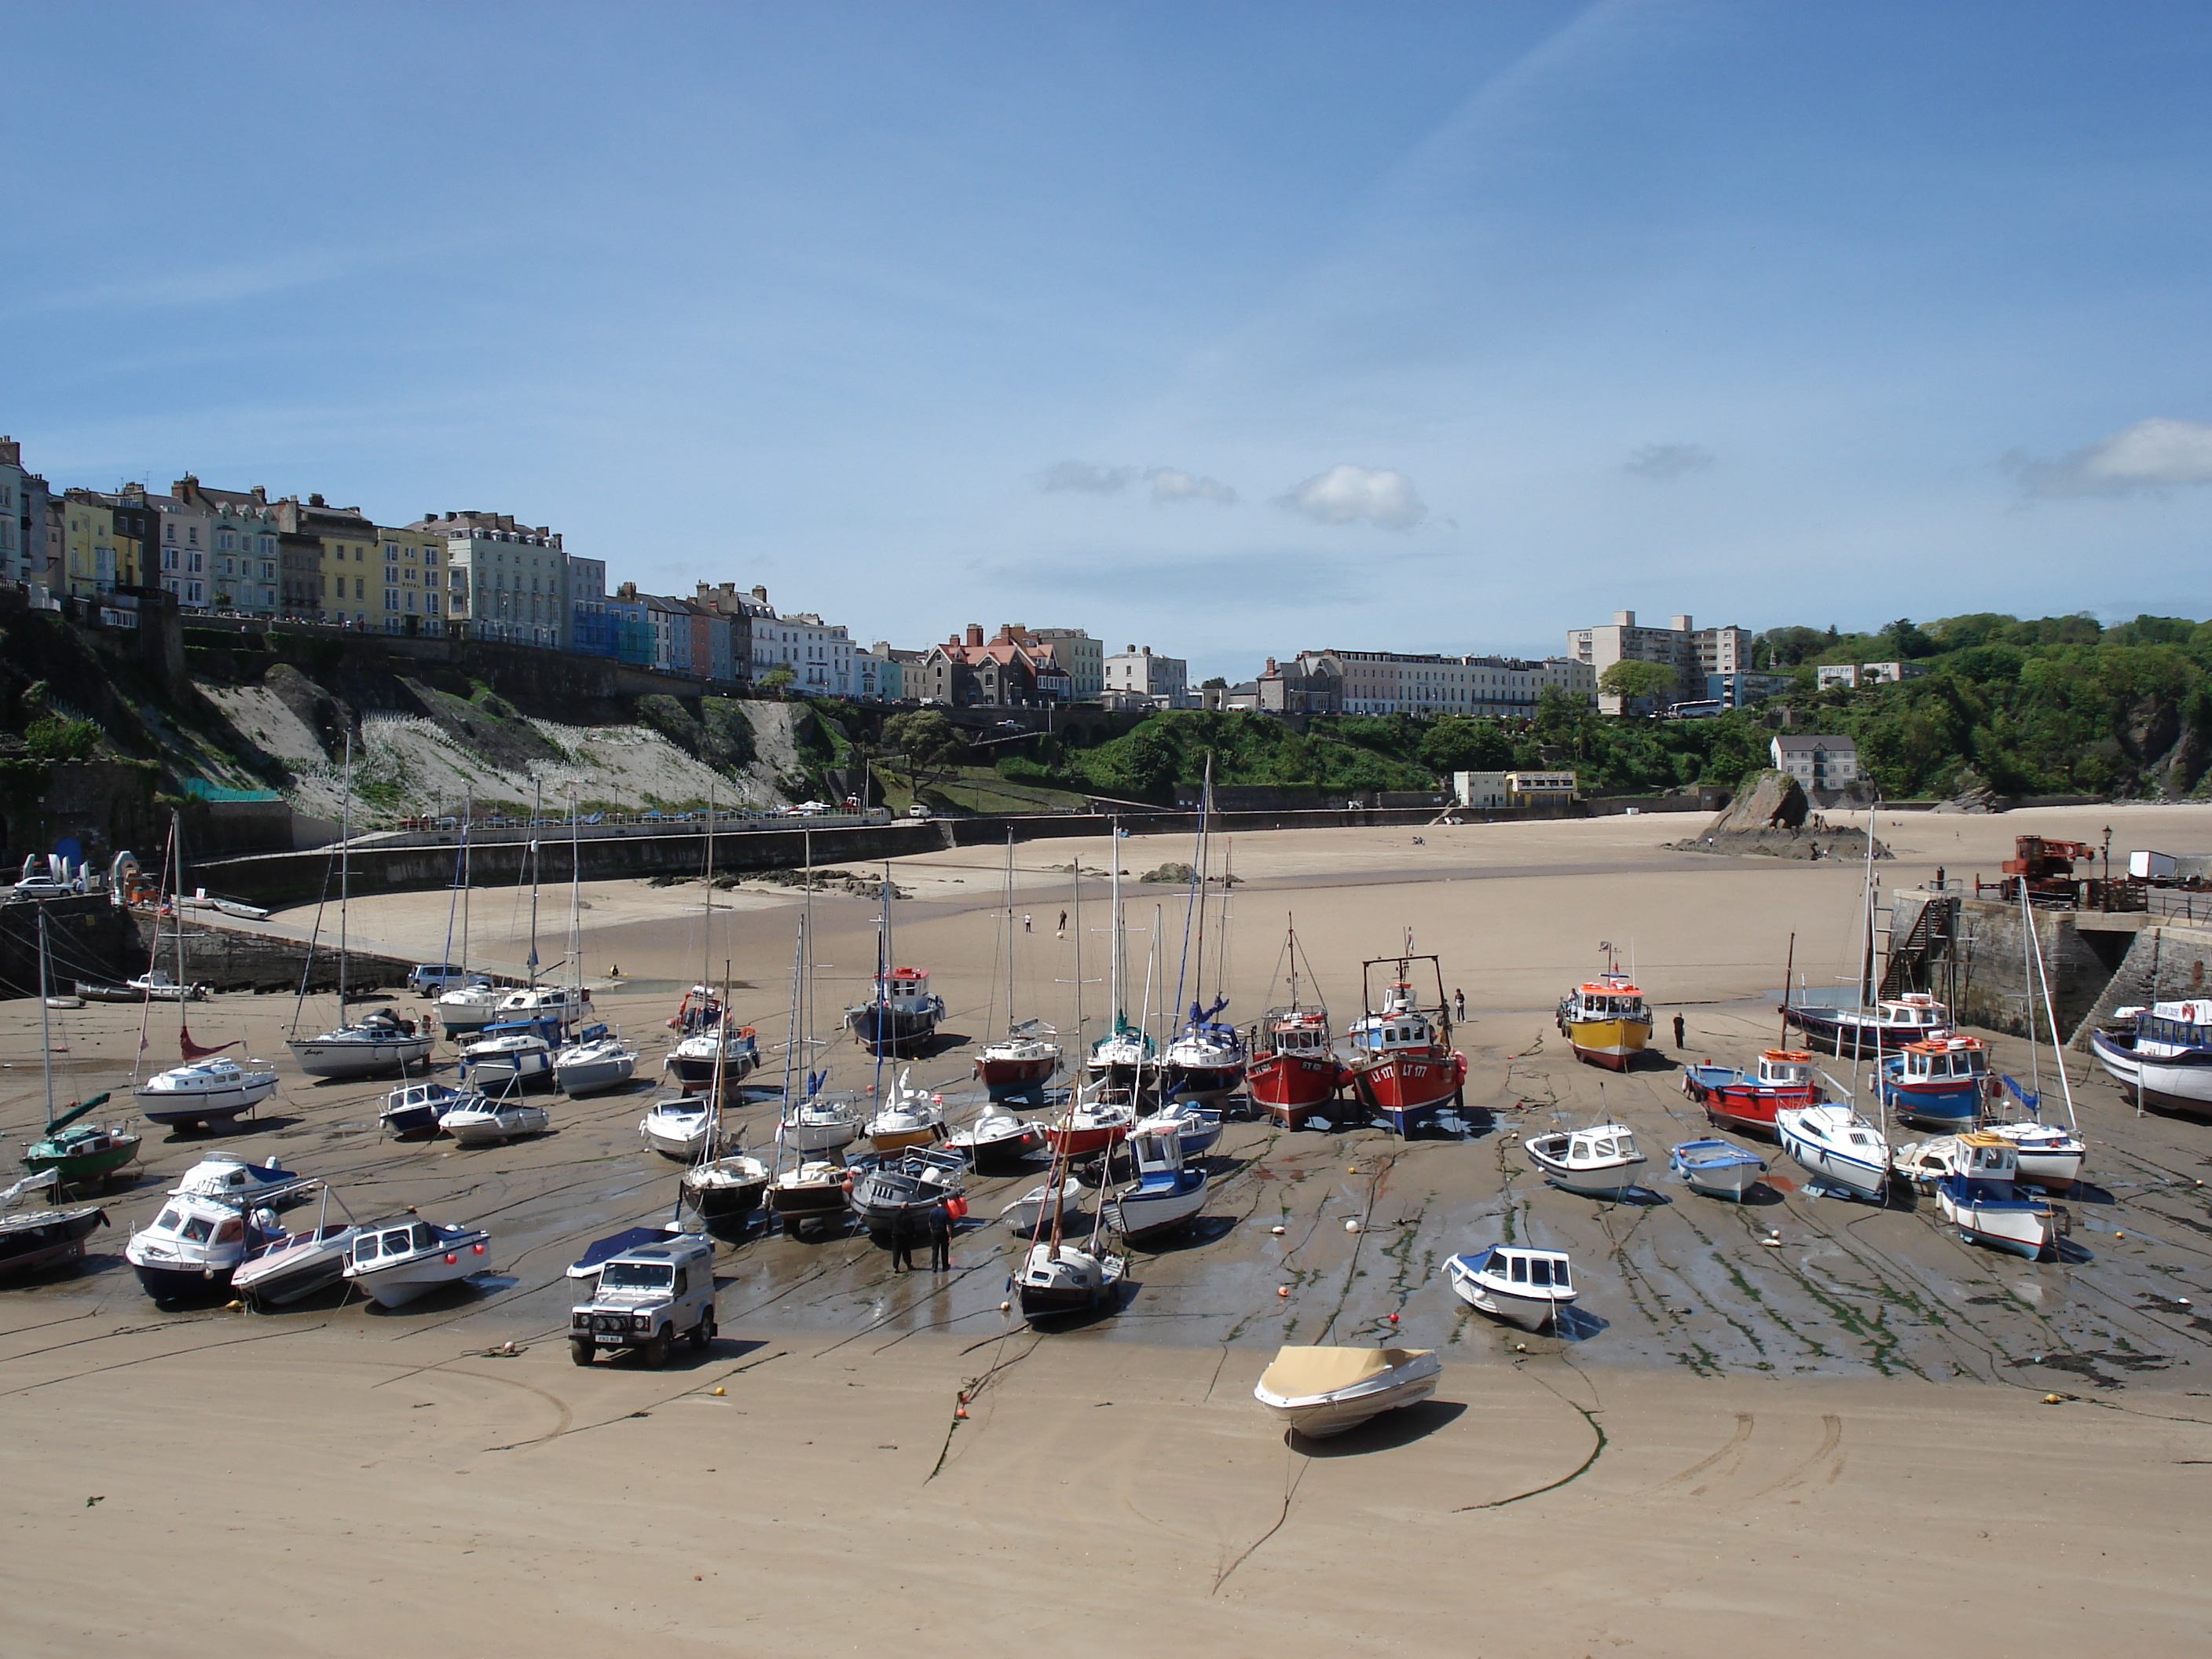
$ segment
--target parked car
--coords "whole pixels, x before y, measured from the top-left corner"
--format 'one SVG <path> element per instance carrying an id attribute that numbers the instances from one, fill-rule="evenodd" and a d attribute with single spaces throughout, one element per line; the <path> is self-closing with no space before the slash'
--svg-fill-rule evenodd
<path id="1" fill-rule="evenodd" d="M 74 886 L 48 876 L 34 876 L 20 879 L 13 884 L 10 896 L 14 897 L 41 899 L 69 896 L 79 890 Z"/>
<path id="2" fill-rule="evenodd" d="M 909 818 L 925 820 L 933 817 L 933 810 L 927 803 L 918 800 L 912 803 L 907 810 L 907 815 Z"/>
<path id="3" fill-rule="evenodd" d="M 408 976 L 408 984 L 423 996 L 435 995 L 450 989 L 489 985 L 492 981 L 485 975 L 467 970 L 458 963 L 418 963 L 411 969 Z"/>
<path id="4" fill-rule="evenodd" d="M 641 1349 L 647 1367 L 657 1370 L 665 1365 L 678 1335 L 688 1335 L 696 1351 L 707 1350 L 716 1333 L 714 1265 L 711 1247 L 700 1237 L 678 1235 L 662 1242 L 627 1250 L 607 1260 L 599 1271 L 596 1291 L 589 1304 L 572 1307 L 570 1338 L 574 1363 L 590 1365 L 599 1350 Z"/>

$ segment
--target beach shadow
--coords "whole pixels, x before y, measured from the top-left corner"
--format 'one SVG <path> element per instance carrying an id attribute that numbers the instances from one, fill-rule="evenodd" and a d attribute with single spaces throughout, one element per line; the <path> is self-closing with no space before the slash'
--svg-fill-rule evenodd
<path id="1" fill-rule="evenodd" d="M 1234 1232 L 1241 1223 L 1233 1216 L 1202 1214 L 1194 1218 L 1180 1233 L 1162 1241 L 1146 1252 L 1156 1256 L 1169 1255 L 1212 1244 Z"/>
<path id="2" fill-rule="evenodd" d="M 228 1119 L 209 1124 L 155 1126 L 168 1129 L 161 1144 L 172 1146 L 190 1143 L 205 1143 L 229 1137 L 247 1134 L 261 1130 L 281 1129 L 293 1127 L 304 1120 L 289 1117 L 264 1117 L 252 1119 Z"/>
<path id="3" fill-rule="evenodd" d="M 1779 1205 L 1784 1203 L 1784 1194 L 1762 1178 L 1747 1189 L 1740 1201 L 1747 1206 L 1763 1207 Z"/>
<path id="4" fill-rule="evenodd" d="M 2055 1258 L 2057 1262 L 2067 1265 L 2082 1265 L 2096 1261 L 2094 1252 L 2069 1237 L 2062 1237 L 2057 1241 L 2054 1249 Z"/>
<path id="5" fill-rule="evenodd" d="M 1577 1342 L 1586 1340 L 1609 1329 L 1609 1322 L 1577 1306 L 1571 1305 L 1556 1311 L 1550 1334 L 1564 1341 Z"/>
<path id="6" fill-rule="evenodd" d="M 1066 1334 L 1110 1321 L 1142 1286 L 1136 1281 L 1124 1277 L 1114 1293 L 1094 1308 L 1026 1319 L 1030 1328 L 1042 1334 Z"/>
<path id="7" fill-rule="evenodd" d="M 739 1359 L 767 1346 L 765 1340 L 717 1335 L 703 1352 L 694 1347 L 687 1336 L 677 1337 L 662 1371 L 679 1375 Z M 624 1364 L 637 1369 L 645 1369 L 642 1351 L 635 1347 L 599 1351 L 611 1364 Z"/>
<path id="8" fill-rule="evenodd" d="M 1320 1459 L 1370 1455 L 1395 1449 L 1417 1443 L 1449 1425 L 1468 1411 L 1466 1404 L 1431 1399 L 1385 1413 L 1340 1434 L 1314 1441 L 1291 1430 L 1286 1432 L 1295 1448 L 1310 1458 Z"/>
<path id="9" fill-rule="evenodd" d="M 404 1319 L 419 1314 L 451 1311 L 513 1286 L 520 1282 L 514 1276 L 489 1272 L 473 1274 L 440 1287 L 400 1306 L 389 1309 L 362 1292 L 364 1312 L 375 1318 Z"/>
<path id="10" fill-rule="evenodd" d="M 2069 1188 L 2043 1188 L 2056 1196 L 2076 1202 L 2107 1206 L 2117 1204 L 2118 1200 L 2110 1190 L 2078 1178 Z"/>

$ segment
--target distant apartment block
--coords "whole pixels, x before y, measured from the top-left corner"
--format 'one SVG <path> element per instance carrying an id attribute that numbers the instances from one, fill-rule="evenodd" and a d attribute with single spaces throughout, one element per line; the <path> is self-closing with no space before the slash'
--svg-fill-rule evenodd
<path id="1" fill-rule="evenodd" d="M 1807 789 L 1836 790 L 1854 786 L 1861 777 L 1855 740 L 1847 736 L 1831 734 L 1776 735 L 1771 741 L 1771 756 L 1774 768 L 1789 775 Z"/>
<path id="2" fill-rule="evenodd" d="M 1595 694 L 1595 673 L 1573 659 L 1556 658 L 1540 662 L 1508 658 L 1328 649 L 1302 653 L 1292 669 L 1285 671 L 1271 659 L 1257 684 L 1260 707 L 1277 712 L 1439 714 L 1499 717 L 1530 715 L 1547 687 L 1586 701 Z"/>
<path id="3" fill-rule="evenodd" d="M 1123 651 L 1103 658 L 1103 696 L 1108 702 L 1128 704 L 1145 701 L 1159 707 L 1175 708 L 1186 706 L 1188 692 L 1187 660 L 1155 653 L 1152 647 L 1130 644 Z"/>
<path id="4" fill-rule="evenodd" d="M 560 536 L 546 527 L 520 525 L 512 515 L 471 510 L 428 515 L 405 529 L 435 535 L 444 539 L 447 611 L 457 625 L 465 622 L 473 637 L 565 649 L 570 626 L 567 562 Z"/>
<path id="5" fill-rule="evenodd" d="M 1694 696 L 1710 675 L 1735 673 L 1749 668 L 1752 636 L 1747 630 L 1733 626 L 1698 629 L 1691 615 L 1674 615 L 1666 629 L 1638 624 L 1634 611 L 1616 611 L 1609 624 L 1570 630 L 1566 636 L 1569 655 L 1590 668 L 1593 682 L 1617 661 L 1632 659 L 1663 665 L 1676 673 L 1676 690 L 1655 701 L 1662 708 Z M 1599 693 L 1598 705 L 1604 713 L 1622 714 L 1622 698 Z"/>
<path id="6" fill-rule="evenodd" d="M 1886 683 L 1896 683 L 1925 675 L 1929 672 L 1925 664 L 1909 661 L 1892 661 L 1855 665 L 1822 665 L 1815 668 L 1817 689 L 1823 690 L 1837 685 L 1855 689 Z"/>
<path id="7" fill-rule="evenodd" d="M 1708 674 L 1704 680 L 1705 699 L 1718 704 L 1723 709 L 1750 706 L 1759 700 L 1787 692 L 1794 684 L 1794 676 L 1749 672 Z"/>

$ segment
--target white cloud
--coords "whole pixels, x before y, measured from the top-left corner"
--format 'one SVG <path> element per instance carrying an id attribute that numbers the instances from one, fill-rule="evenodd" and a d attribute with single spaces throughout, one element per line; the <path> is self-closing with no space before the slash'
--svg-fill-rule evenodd
<path id="1" fill-rule="evenodd" d="M 1624 470 L 1633 475 L 1657 481 L 1668 481 L 1692 472 L 1707 471 L 1715 464 L 1715 455 L 1702 446 L 1692 443 L 1648 444 L 1633 453 L 1624 465 Z"/>
<path id="2" fill-rule="evenodd" d="M 1040 489 L 1047 493 L 1071 491 L 1113 495 L 1123 489 L 1139 475 L 1134 467 L 1104 468 L 1089 463 L 1071 459 L 1054 464 L 1037 477 Z"/>
<path id="3" fill-rule="evenodd" d="M 1324 524 L 1346 524 L 1364 520 L 1384 528 L 1410 530 L 1425 520 L 1428 510 L 1419 499 L 1410 477 L 1392 470 L 1371 470 L 1348 464 L 1341 464 L 1306 480 L 1277 500 L 1278 504 Z"/>
<path id="4" fill-rule="evenodd" d="M 2004 458 L 2004 465 L 2021 477 L 2027 494 L 2041 496 L 2120 495 L 2178 486 L 2212 483 L 2212 424 L 2153 416 L 2128 426 L 2054 462 L 2036 461 L 2017 452 Z"/>
<path id="5" fill-rule="evenodd" d="M 1172 467 L 1156 467 L 1146 471 L 1144 476 L 1152 485 L 1152 500 L 1157 503 L 1177 503 L 1203 501 L 1225 505 L 1233 504 L 1238 499 L 1236 489 L 1211 478 Z"/>

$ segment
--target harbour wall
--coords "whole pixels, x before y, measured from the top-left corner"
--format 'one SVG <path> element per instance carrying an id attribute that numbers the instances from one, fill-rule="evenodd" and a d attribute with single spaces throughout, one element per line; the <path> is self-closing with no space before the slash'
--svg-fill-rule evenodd
<path id="1" fill-rule="evenodd" d="M 1912 983 L 1951 1000 L 1960 1024 L 2022 1036 L 2033 1034 L 2050 1041 L 2051 1025 L 2043 1011 L 2040 987 L 2031 992 L 2027 961 L 2027 935 L 2018 904 L 1963 898 L 1951 927 L 1948 964 L 1939 957 Z M 2073 1036 L 2092 1018 L 2143 931 L 2154 931 L 2145 914 L 2036 909 L 2031 916 L 2063 1038 Z M 1892 893 L 1891 953 L 1909 936 L 1923 907 L 1939 896 L 1922 889 Z"/>
<path id="2" fill-rule="evenodd" d="M 77 980 L 115 984 L 145 973 L 151 964 L 177 976 L 174 922 L 162 920 L 159 960 L 153 959 L 157 921 L 152 911 L 125 909 L 100 895 L 0 903 L 0 998 L 36 998 L 39 988 L 38 921 L 42 910 L 46 918 L 52 994 L 68 996 Z M 185 976 L 222 991 L 298 992 L 305 975 L 309 991 L 335 990 L 338 978 L 337 952 L 327 942 L 315 950 L 311 969 L 306 941 L 235 927 L 205 926 L 186 913 Z M 349 991 L 403 987 L 413 963 L 356 950 L 347 952 L 346 981 Z"/>
<path id="3" fill-rule="evenodd" d="M 2072 1047 L 2087 1052 L 2090 1035 L 2100 1024 L 2110 1022 L 2121 1006 L 2147 1006 L 2160 1000 L 2180 1000 L 2204 996 L 2212 987 L 2212 927 L 2173 925 L 2153 921 L 2141 927 L 2134 934 L 2127 950 L 2105 989 L 2073 1033 Z"/>

